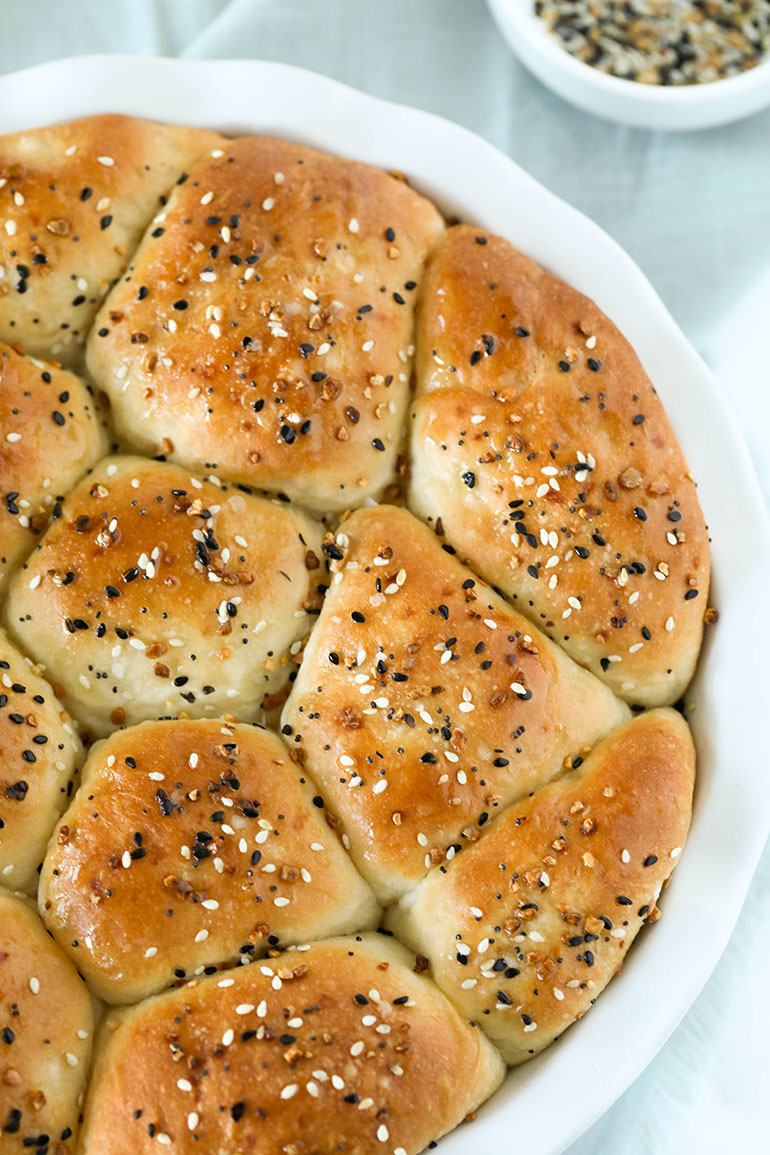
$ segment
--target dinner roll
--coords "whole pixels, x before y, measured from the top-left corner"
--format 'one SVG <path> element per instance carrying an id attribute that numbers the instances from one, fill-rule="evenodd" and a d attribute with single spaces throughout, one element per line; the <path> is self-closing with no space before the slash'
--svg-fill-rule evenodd
<path id="1" fill-rule="evenodd" d="M 436 987 L 418 972 L 423 964 L 391 939 L 369 935 L 326 941 L 166 993 L 137 1006 L 109 1014 L 103 1028 L 82 1131 L 81 1155 L 152 1155 L 167 1148 L 179 1155 L 207 1152 L 300 1155 L 337 1151 L 366 1155 L 414 1155 L 458 1124 L 499 1086 L 505 1069 L 499 1056 L 478 1030 L 463 1021 Z"/>
<path id="2" fill-rule="evenodd" d="M 680 714 L 666 708 L 641 715 L 606 739 L 578 769 L 507 809 L 478 844 L 447 866 L 440 867 L 388 914 L 388 926 L 430 960 L 432 975 L 462 1013 L 477 1020 L 512 1065 L 539 1053 L 588 1009 L 623 963 L 626 952 L 644 922 L 659 918 L 656 901 L 682 850 L 689 826 L 694 775 L 694 749 L 689 731 Z"/>
<path id="3" fill-rule="evenodd" d="M 442 531 L 469 564 L 495 585 L 573 657 L 630 702 L 650 706 L 676 702 L 692 676 L 700 646 L 709 585 L 709 544 L 695 485 L 657 394 L 629 344 L 594 303 L 538 266 L 504 240 L 465 226 L 452 229 L 437 251 L 426 276 L 418 340 L 418 400 L 413 411 L 411 508 Z"/>
<path id="4" fill-rule="evenodd" d="M 355 512 L 324 545 L 335 574 L 282 718 L 284 731 L 341 822 L 354 860 L 384 904 L 412 887 L 428 869 L 474 840 L 495 810 L 547 781 L 560 771 L 565 758 L 577 755 L 627 718 L 629 709 L 598 681 L 574 663 L 442 548 L 433 533 L 408 513 L 389 505 Z"/>
<path id="5" fill-rule="evenodd" d="M 5 613 L 12 632 L 24 648 L 46 667 L 73 713 L 98 735 L 117 726 L 181 712 L 194 716 L 231 713 L 239 720 L 258 720 L 289 672 L 288 648 L 308 630 L 319 564 L 320 534 L 315 524 L 297 511 L 210 479 L 202 481 L 176 466 L 140 458 L 120 457 L 104 460 L 70 494 L 29 560 L 11 581 Z"/>
<path id="6" fill-rule="evenodd" d="M 39 897 L 41 914 L 52 934 L 81 970 L 96 993 L 108 1002 L 135 1002 L 179 978 L 200 974 L 209 966 L 248 960 L 272 946 L 374 927 L 379 913 L 378 905 L 324 819 L 322 799 L 291 759 L 281 739 L 263 729 L 211 720 L 149 722 L 113 735 L 93 749 L 84 768 L 81 788 L 57 828 L 43 868 Z"/>
<path id="7" fill-rule="evenodd" d="M 67 804 L 82 755 L 81 744 L 72 723 L 48 684 L 34 672 L 34 667 L 10 643 L 0 630 L 0 884 L 31 893 L 37 890 L 38 872 L 53 827 Z"/>
<path id="8" fill-rule="evenodd" d="M 189 179 L 175 189 L 158 229 L 150 228 L 128 270 L 103 307 L 88 343 L 90 373 L 111 399 L 117 427 L 126 441 L 147 454 L 166 453 L 195 469 L 216 469 L 233 480 L 281 491 L 317 510 L 341 510 L 380 494 L 394 479 L 410 388 L 414 307 L 426 254 L 444 227 L 436 208 L 401 181 L 367 165 L 328 156 L 290 142 L 265 138 L 240 138 L 192 168 Z"/>
<path id="9" fill-rule="evenodd" d="M 123 116 L 102 115 L 0 137 L 0 339 L 22 344 L 28 352 L 77 365 L 81 359 L 83 342 L 105 292 L 126 267 L 130 255 L 154 214 L 163 206 L 165 195 L 201 155 L 224 141 L 215 134 L 178 126 L 167 126 Z"/>
<path id="10" fill-rule="evenodd" d="M 72 374 L 36 360 L 22 356 L 9 347 L 0 343 L 0 541 L 0 590 L 7 574 L 32 548 L 60 499 L 106 451 L 106 439 L 90 393 L 81 380 Z"/>
<path id="11" fill-rule="evenodd" d="M 70 962 L 46 933 L 35 913 L 21 900 L 0 891 L 0 1149 L 5 1153 L 67 1155 L 74 1150 L 81 1100 L 87 1078 L 92 1045 L 93 1011 L 87 988 Z"/>

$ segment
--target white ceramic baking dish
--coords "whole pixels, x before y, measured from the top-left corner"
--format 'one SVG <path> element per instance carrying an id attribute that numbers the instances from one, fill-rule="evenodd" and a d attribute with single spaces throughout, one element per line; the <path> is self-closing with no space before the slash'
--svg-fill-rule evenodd
<path id="1" fill-rule="evenodd" d="M 699 754 L 696 806 L 690 838 L 672 884 L 662 897 L 663 920 L 644 931 L 630 953 L 626 967 L 588 1015 L 539 1058 L 515 1071 L 473 1122 L 441 1142 L 442 1155 L 466 1155 L 470 1150 L 502 1155 L 523 1144 L 529 1155 L 556 1155 L 607 1109 L 650 1061 L 696 997 L 719 959 L 736 921 L 770 825 L 770 800 L 763 769 L 770 619 L 766 594 L 770 560 L 770 525 L 738 426 L 716 383 L 632 260 L 597 226 L 555 197 L 485 141 L 443 119 L 366 96 L 325 78 L 283 65 L 251 61 L 191 62 L 103 55 L 54 62 L 0 78 L 0 133 L 99 112 L 114 111 L 240 133 L 273 133 L 404 173 L 447 212 L 500 234 L 597 301 L 631 340 L 662 397 L 694 472 L 713 539 L 713 590 L 710 601 L 720 609 L 719 625 L 709 629 L 699 672 L 686 698 Z"/>

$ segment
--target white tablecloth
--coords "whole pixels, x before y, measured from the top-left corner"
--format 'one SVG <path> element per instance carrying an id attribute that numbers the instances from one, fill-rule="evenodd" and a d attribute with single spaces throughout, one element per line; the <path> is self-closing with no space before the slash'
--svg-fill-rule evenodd
<path id="1" fill-rule="evenodd" d="M 546 91 L 514 61 L 480 0 L 68 0 L 4 0 L 0 41 L 0 72 L 46 60 L 89 52 L 130 52 L 191 57 L 248 57 L 285 61 L 334 76 L 365 91 L 442 114 L 487 137 L 553 191 L 599 222 L 639 263 L 695 346 L 713 364 L 742 422 L 770 503 L 770 296 L 770 110 L 734 126 L 691 134 L 654 134 L 614 126 L 574 110 Z M 600 1121 L 569 1149 L 569 1155 L 718 1155 L 770 1151 L 770 1067 L 766 1037 L 770 1021 L 766 984 L 770 943 L 770 852 L 766 852 L 730 946 L 704 992 L 653 1064 Z M 757 753 L 757 790 L 767 790 L 766 770 Z M 526 1147 L 526 1121 L 516 1145 Z"/>

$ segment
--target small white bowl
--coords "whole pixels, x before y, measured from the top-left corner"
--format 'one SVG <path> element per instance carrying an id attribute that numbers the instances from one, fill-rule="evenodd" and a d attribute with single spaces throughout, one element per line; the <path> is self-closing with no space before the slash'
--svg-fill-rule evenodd
<path id="1" fill-rule="evenodd" d="M 542 19 L 535 15 L 534 0 L 487 0 L 491 13 L 508 44 L 523 65 L 545 85 L 567 101 L 598 116 L 636 127 L 651 129 L 678 130 L 702 129 L 732 122 L 750 115 L 770 105 L 770 55 L 753 68 L 740 75 L 704 84 L 681 86 L 648 85 L 606 74 L 579 60 L 564 49 Z"/>

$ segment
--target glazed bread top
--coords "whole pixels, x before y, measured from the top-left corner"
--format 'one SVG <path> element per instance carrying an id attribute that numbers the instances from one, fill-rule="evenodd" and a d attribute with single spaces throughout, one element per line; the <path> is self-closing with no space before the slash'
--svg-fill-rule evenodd
<path id="1" fill-rule="evenodd" d="M 34 668 L 0 631 L 0 885 L 33 893 L 37 890 L 38 872 L 51 832 L 73 791 L 82 755 L 82 749 L 75 725 L 54 695 L 50 685 L 37 674 Z"/>
<path id="2" fill-rule="evenodd" d="M 500 1085 L 504 1064 L 482 1035 L 460 1017 L 429 979 L 414 973 L 415 959 L 401 945 L 380 936 L 356 936 L 316 944 L 166 993 L 133 1008 L 111 1013 L 105 1022 L 87 1104 L 81 1144 L 81 1155 L 152 1155 L 167 1146 L 183 1155 L 201 1152 L 247 1151 L 260 1155 L 303 1150 L 305 1135 L 313 1151 L 349 1150 L 361 1155 L 413 1155 L 458 1123 Z"/>
<path id="3" fill-rule="evenodd" d="M 417 377 L 420 396 L 413 413 L 411 507 L 422 517 L 441 528 L 459 553 L 578 661 L 630 702 L 651 706 L 676 702 L 691 678 L 700 647 L 710 572 L 708 536 L 691 474 L 657 394 L 629 343 L 593 302 L 535 264 L 505 240 L 466 226 L 449 230 L 426 274 L 418 332 Z"/>
<path id="4" fill-rule="evenodd" d="M 565 758 L 577 756 L 628 717 L 628 708 L 441 548 L 433 532 L 404 511 L 385 506 L 355 512 L 324 545 L 335 573 L 283 715 L 284 733 L 320 787 L 330 809 L 340 820 L 359 868 L 385 904 L 411 888 L 430 867 L 474 840 L 496 810 L 560 773 Z"/>
<path id="5" fill-rule="evenodd" d="M 196 469 L 215 468 L 236 481 L 282 491 L 315 509 L 339 511 L 381 494 L 394 477 L 409 397 L 414 308 L 426 255 L 444 227 L 434 206 L 399 180 L 371 167 L 270 138 L 241 138 L 194 166 L 148 231 L 127 272 L 103 306 L 89 340 L 88 364 L 96 381 L 109 395 L 119 430 L 128 443 L 149 454 L 164 452 Z"/>
<path id="6" fill-rule="evenodd" d="M 0 1118 L 2 1130 L 2 1152 L 27 1153 L 47 1147 L 51 1155 L 65 1155 L 74 1150 L 80 1104 L 88 1073 L 92 1045 L 93 1011 L 87 988 L 68 959 L 46 933 L 35 913 L 22 901 L 0 890 Z"/>
<path id="7" fill-rule="evenodd" d="M 194 716 L 230 713 L 240 720 L 261 720 L 269 697 L 289 676 L 289 647 L 309 629 L 314 574 L 320 553 L 320 532 L 307 515 L 224 484 L 200 480 L 180 467 L 140 458 L 120 457 L 105 460 L 72 491 L 31 557 L 11 582 L 5 610 L 9 628 L 23 646 L 41 662 L 80 721 L 101 736 L 114 727 L 185 711 Z"/>
<path id="8" fill-rule="evenodd" d="M 20 355 L 8 346 L 0 343 L 0 495 L 0 590 L 6 577 L 31 550 L 62 497 L 106 451 L 107 445 L 102 418 L 85 384 L 75 375 L 38 360 Z"/>
<path id="9" fill-rule="evenodd" d="M 124 269 L 145 228 L 181 175 L 202 155 L 225 142 L 216 134 L 179 126 L 164 125 L 124 116 L 101 115 L 0 137 L 0 339 L 22 345 L 27 352 L 73 365 L 81 363 L 83 343 L 104 295 Z"/>
<path id="10" fill-rule="evenodd" d="M 83 772 L 81 788 L 56 829 L 43 869 L 39 897 L 41 915 L 53 935 L 83 973 L 94 991 L 108 1002 L 134 1002 L 181 978 L 202 974 L 207 967 L 248 961 L 270 947 L 374 927 L 380 910 L 324 817 L 322 801 L 277 736 L 259 728 L 213 720 L 150 722 L 117 733 L 92 749 Z"/>
<path id="11" fill-rule="evenodd" d="M 640 715 L 602 742 L 578 769 L 507 809 L 480 842 L 448 866 L 432 871 L 428 878 L 389 912 L 387 925 L 430 960 L 433 975 L 461 1012 L 477 1021 L 512 1065 L 523 1061 L 545 1048 L 568 1026 L 587 1011 L 622 964 L 628 948 L 645 921 L 659 918 L 656 901 L 683 848 L 690 822 L 695 763 L 693 741 L 681 714 L 665 708 Z"/>

